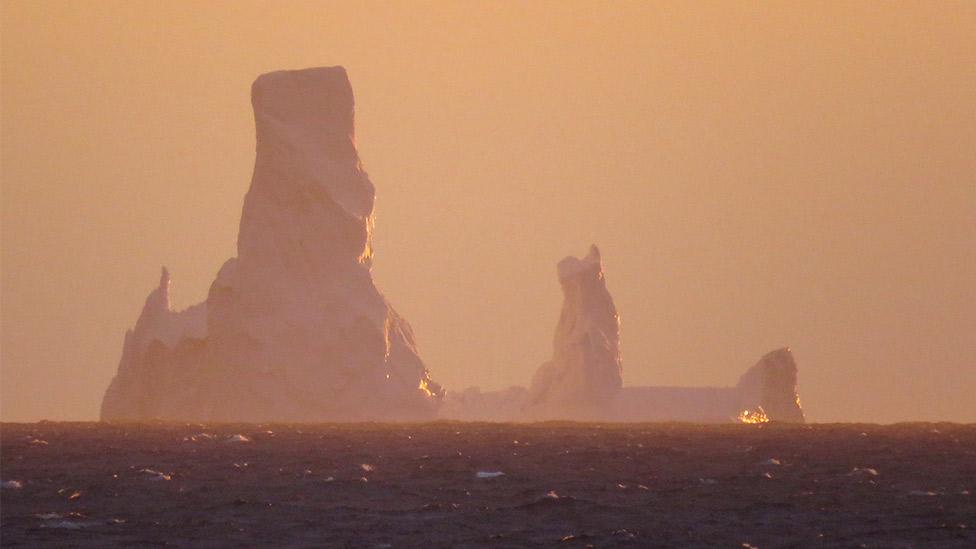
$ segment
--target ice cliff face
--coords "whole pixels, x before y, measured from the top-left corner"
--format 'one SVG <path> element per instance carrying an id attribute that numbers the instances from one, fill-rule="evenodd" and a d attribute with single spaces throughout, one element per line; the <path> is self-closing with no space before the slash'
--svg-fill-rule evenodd
<path id="1" fill-rule="evenodd" d="M 207 304 L 201 303 L 180 312 L 172 311 L 169 300 L 170 274 L 163 268 L 158 287 L 150 293 L 134 328 L 126 332 L 118 373 L 109 386 L 103 400 L 101 413 L 102 419 L 117 418 L 141 419 L 154 417 L 152 410 L 169 407 L 174 401 L 184 399 L 199 384 L 186 378 L 199 376 L 197 369 L 188 364 L 174 372 L 167 363 L 179 355 L 193 361 L 201 359 L 200 352 L 207 330 Z"/>
<path id="2" fill-rule="evenodd" d="M 557 264 L 557 272 L 564 296 L 562 310 L 555 332 L 552 359 L 539 367 L 532 380 L 527 398 L 527 411 L 531 417 L 557 417 L 561 418 L 600 417 L 606 414 L 609 404 L 618 393 L 622 384 L 619 345 L 619 319 L 612 297 L 607 289 L 599 250 L 594 244 L 585 258 L 567 257 Z"/>
<path id="3" fill-rule="evenodd" d="M 169 274 L 149 298 L 135 328 L 127 336 L 119 371 L 103 398 L 102 419 L 313 420 L 412 419 L 431 417 L 442 394 L 419 357 L 411 328 L 391 307 L 373 283 L 371 273 L 374 188 L 360 162 L 355 145 L 353 94 L 344 69 L 337 67 L 268 73 L 258 78 L 252 88 L 257 143 L 254 175 L 244 202 L 238 241 L 238 255 L 223 264 L 205 302 L 181 313 L 171 312 L 168 301 Z"/>

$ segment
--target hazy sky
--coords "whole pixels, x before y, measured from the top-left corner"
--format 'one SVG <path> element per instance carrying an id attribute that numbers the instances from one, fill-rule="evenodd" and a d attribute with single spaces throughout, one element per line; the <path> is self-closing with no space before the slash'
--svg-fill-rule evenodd
<path id="1" fill-rule="evenodd" d="M 809 418 L 818 421 L 976 420 L 976 2 L 632 3 L 578 2 L 474 3 L 2 2 L 2 419 L 96 419 L 103 391 L 117 369 L 124 331 L 132 326 L 164 263 L 172 272 L 175 304 L 181 308 L 202 300 L 220 264 L 234 254 L 240 211 L 253 166 L 254 133 L 248 86 L 259 73 L 280 69 L 343 64 L 356 91 L 358 148 L 378 191 L 375 273 L 380 288 L 411 323 L 432 376 L 450 389 L 526 384 L 539 363 L 548 358 L 561 299 L 554 263 L 597 242 L 603 251 L 608 283 L 621 315 L 625 385 L 730 385 L 766 351 L 792 346 L 800 367 L 800 393 Z"/>

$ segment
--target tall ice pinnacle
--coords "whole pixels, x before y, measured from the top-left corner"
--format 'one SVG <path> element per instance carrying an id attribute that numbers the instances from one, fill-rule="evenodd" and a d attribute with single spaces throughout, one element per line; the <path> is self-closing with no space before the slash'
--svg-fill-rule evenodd
<path id="1" fill-rule="evenodd" d="M 205 302 L 192 310 L 206 322 L 186 337 L 162 337 L 146 317 L 184 314 L 169 311 L 168 298 L 162 314 L 148 304 L 134 332 L 128 336 L 122 362 L 103 402 L 102 419 L 315 420 L 420 419 L 432 416 L 442 389 L 432 381 L 417 351 L 412 331 L 375 286 L 371 276 L 374 187 L 359 160 L 354 137 L 354 101 L 350 83 L 342 66 L 268 73 L 259 77 L 251 88 L 256 127 L 256 158 L 252 183 L 244 201 L 238 241 L 238 255 L 223 264 Z M 164 270 L 163 281 L 154 294 L 168 291 L 168 275 Z"/>

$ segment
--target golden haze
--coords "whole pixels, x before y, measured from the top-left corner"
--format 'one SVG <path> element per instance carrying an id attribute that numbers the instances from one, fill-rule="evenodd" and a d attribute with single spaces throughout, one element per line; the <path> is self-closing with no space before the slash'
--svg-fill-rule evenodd
<path id="1" fill-rule="evenodd" d="M 2 25 L 2 419 L 95 419 L 103 391 L 117 366 L 122 340 L 164 264 L 173 272 L 176 306 L 200 301 L 221 262 L 234 253 L 239 214 L 253 163 L 253 129 L 248 90 L 257 74 L 276 69 L 339 64 L 348 68 L 357 98 L 357 143 L 378 190 L 375 270 L 379 285 L 413 326 L 434 378 L 453 389 L 524 384 L 548 354 L 561 298 L 553 267 L 560 258 L 600 244 L 622 323 L 625 384 L 727 385 L 768 350 L 790 344 L 798 359 L 804 405 L 812 421 L 976 420 L 976 46 L 976 4 L 970 2 L 644 3 L 561 2 L 501 3 L 372 3 L 22 2 L 4 1 Z"/>

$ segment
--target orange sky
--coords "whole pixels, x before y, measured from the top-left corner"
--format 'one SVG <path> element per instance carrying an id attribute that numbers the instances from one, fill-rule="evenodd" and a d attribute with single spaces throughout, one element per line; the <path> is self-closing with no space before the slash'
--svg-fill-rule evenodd
<path id="1" fill-rule="evenodd" d="M 234 254 L 240 210 L 253 165 L 254 134 L 248 87 L 258 73 L 327 64 L 347 66 L 357 98 L 357 143 L 378 192 L 375 273 L 379 286 L 413 327 L 433 377 L 450 389 L 524 384 L 548 354 L 561 299 L 554 263 L 597 242 L 603 251 L 608 281 L 621 315 L 625 385 L 729 385 L 763 353 L 790 344 L 800 365 L 800 394 L 810 419 L 820 421 L 976 420 L 976 2 L 676 3 L 532 2 L 526 3 L 4 2 L 2 17 L 2 349 L 0 414 L 4 420 L 95 419 L 103 391 L 117 367 L 123 338 L 165 263 L 173 274 L 176 306 L 202 301 L 220 263 Z"/>

